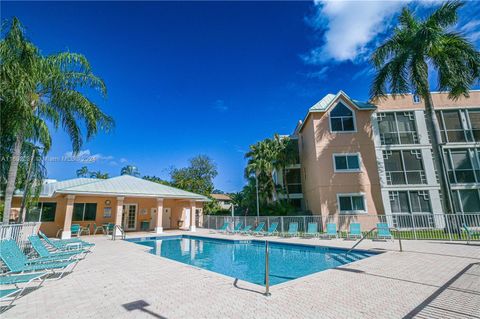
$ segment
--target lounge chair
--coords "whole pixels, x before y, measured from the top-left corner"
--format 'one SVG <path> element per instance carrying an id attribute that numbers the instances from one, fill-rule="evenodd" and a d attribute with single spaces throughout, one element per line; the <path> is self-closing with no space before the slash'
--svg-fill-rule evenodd
<path id="1" fill-rule="evenodd" d="M 228 228 L 230 224 L 229 222 L 225 222 L 216 232 L 221 233 L 226 233 L 228 230 Z"/>
<path id="2" fill-rule="evenodd" d="M 0 297 L 1 301 L 8 301 L 6 300 L 8 297 L 12 297 L 9 303 L 4 310 L 8 309 L 13 302 L 21 296 L 24 290 L 28 287 L 30 283 L 37 281 L 41 281 L 37 287 L 40 287 L 43 283 L 46 277 L 46 273 L 33 273 L 31 274 L 7 275 L 0 276 L 0 285 L 3 286 L 10 285 L 14 285 L 15 288 L 8 289 L 4 289 L 0 290 Z M 26 284 L 22 287 L 19 287 L 19 284 Z"/>
<path id="3" fill-rule="evenodd" d="M 235 225 L 233 230 L 228 233 L 234 234 L 240 231 L 243 225 L 243 224 L 244 223 L 240 222 Z"/>
<path id="4" fill-rule="evenodd" d="M 265 224 L 265 222 L 260 222 L 262 223 L 259 223 L 257 227 L 252 231 L 251 232 L 252 235 L 260 235 L 263 231 Z"/>
<path id="5" fill-rule="evenodd" d="M 321 238 L 327 239 L 331 239 L 332 237 L 334 238 L 338 238 L 338 234 L 336 224 L 334 223 L 328 223 L 326 224 L 326 228 L 327 232 L 321 236 L 323 237 Z"/>
<path id="6" fill-rule="evenodd" d="M 28 259 L 18 246 L 14 240 L 4 240 L 0 242 L 0 258 L 11 273 L 37 272 L 40 271 L 51 271 L 53 275 L 58 273 L 55 271 L 62 270 L 58 279 L 62 278 L 67 268 L 72 265 L 75 266 L 78 262 L 78 260 L 58 261 L 51 259 L 38 258 L 36 259 Z"/>
<path id="7" fill-rule="evenodd" d="M 283 234 L 283 236 L 288 237 L 294 237 L 298 236 L 298 223 L 296 222 L 292 222 L 290 223 L 289 224 L 289 228 L 287 232 Z"/>
<path id="8" fill-rule="evenodd" d="M 86 252 L 85 250 L 69 251 L 64 251 L 50 252 L 37 235 L 33 235 L 28 237 L 29 242 L 30 242 L 32 247 L 39 256 L 39 257 L 43 258 L 58 259 L 63 259 L 67 260 L 71 258 L 80 254 L 85 254 Z"/>
<path id="9" fill-rule="evenodd" d="M 389 239 L 394 240 L 394 237 L 391 233 L 389 227 L 387 223 L 377 223 L 377 239 L 385 239 L 383 240 Z"/>
<path id="10" fill-rule="evenodd" d="M 349 231 L 347 235 L 347 239 L 358 239 L 362 237 L 361 228 L 361 227 L 360 223 L 351 223 L 349 226 Z"/>
<path id="11" fill-rule="evenodd" d="M 277 231 L 278 225 L 278 223 L 276 222 L 272 223 L 271 223 L 267 230 L 268 231 L 262 232 L 261 231 L 261 235 L 266 236 L 272 236 L 278 233 Z"/>
<path id="12" fill-rule="evenodd" d="M 480 237 L 480 231 L 478 230 L 474 230 L 470 228 L 464 223 L 462 226 L 466 232 L 467 234 L 467 244 L 469 244 L 473 237 Z"/>
<path id="13" fill-rule="evenodd" d="M 303 237 L 310 238 L 319 236 L 318 235 L 318 223 L 314 222 L 310 222 L 312 223 L 308 223 L 307 227 L 307 231 L 303 234 Z"/>
<path id="14" fill-rule="evenodd" d="M 239 231 L 238 233 L 241 234 L 246 234 L 250 232 L 252 227 L 253 227 L 252 225 L 248 225 L 244 227 L 244 229 Z"/>
<path id="15" fill-rule="evenodd" d="M 78 238 L 74 238 L 63 240 L 59 239 L 55 240 L 53 240 L 47 237 L 43 232 L 39 231 L 38 234 L 51 246 L 57 249 L 58 250 L 70 250 L 72 249 L 77 250 L 82 249 L 86 249 L 90 250 L 95 244 L 86 242 Z"/>

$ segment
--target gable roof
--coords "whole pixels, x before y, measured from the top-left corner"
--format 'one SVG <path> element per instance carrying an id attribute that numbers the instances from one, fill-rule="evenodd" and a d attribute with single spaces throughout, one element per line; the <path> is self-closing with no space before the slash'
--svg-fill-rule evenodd
<path id="1" fill-rule="evenodd" d="M 209 201 L 208 197 L 194 193 L 186 191 L 173 187 L 153 182 L 140 178 L 135 177 L 128 175 L 124 175 L 107 179 L 79 178 L 57 182 L 49 183 L 42 185 L 40 197 L 53 197 L 57 194 L 88 195 L 114 196 L 149 197 L 172 198 L 176 198 L 193 199 L 203 201 Z M 16 192 L 14 196 L 21 196 L 23 192 Z"/>
<path id="2" fill-rule="evenodd" d="M 212 194 L 214 193 L 210 194 L 211 197 L 217 200 L 230 201 L 233 199 L 228 195 L 226 194 Z"/>
<path id="3" fill-rule="evenodd" d="M 310 113 L 321 112 L 327 112 L 335 103 L 340 97 L 348 101 L 359 110 L 375 110 L 376 106 L 368 102 L 365 102 L 352 99 L 344 92 L 341 90 L 336 94 L 328 94 L 325 96 L 311 107 L 309 109 L 303 121 L 300 121 L 295 130 L 295 132 L 300 132 Z"/>

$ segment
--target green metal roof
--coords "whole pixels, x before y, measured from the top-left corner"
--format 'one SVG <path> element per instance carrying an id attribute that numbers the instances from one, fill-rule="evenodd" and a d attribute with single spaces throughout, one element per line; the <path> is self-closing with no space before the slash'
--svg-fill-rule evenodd
<path id="1" fill-rule="evenodd" d="M 66 194 L 89 195 L 120 196 L 149 197 L 172 198 L 178 198 L 193 199 L 205 201 L 209 201 L 208 197 L 161 184 L 128 175 L 123 175 L 117 177 L 101 180 L 96 180 L 92 182 L 76 186 L 68 187 L 56 190 L 56 193 Z"/>
<path id="2" fill-rule="evenodd" d="M 376 109 L 376 106 L 368 102 L 365 102 L 351 99 L 351 98 L 342 91 L 339 91 L 336 95 L 334 94 L 328 94 L 309 109 L 309 111 L 318 112 L 325 112 L 338 97 L 342 96 L 347 99 L 359 109 L 362 110 L 372 110 Z"/>
<path id="3" fill-rule="evenodd" d="M 90 178 L 77 178 L 63 181 L 57 181 L 43 184 L 40 193 L 39 197 L 52 197 L 55 192 L 60 189 L 81 185 L 93 182 L 99 181 L 98 179 Z M 15 196 L 23 196 L 23 191 L 19 190 L 15 190 Z"/>

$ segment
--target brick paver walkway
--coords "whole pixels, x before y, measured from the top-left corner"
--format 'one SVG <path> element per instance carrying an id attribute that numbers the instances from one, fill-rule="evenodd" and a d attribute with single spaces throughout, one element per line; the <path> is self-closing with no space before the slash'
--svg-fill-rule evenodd
<path id="1" fill-rule="evenodd" d="M 17 318 L 252 318 L 480 318 L 480 246 L 444 242 L 424 241 L 403 241 L 404 252 L 398 252 L 398 242 L 375 242 L 368 240 L 362 242 L 359 248 L 385 250 L 385 253 L 334 269 L 328 270 L 272 287 L 270 298 L 262 295 L 262 287 L 241 281 L 234 285 L 234 279 L 146 253 L 149 248 L 119 240 L 112 241 L 103 236 L 85 238 L 96 243 L 95 251 L 77 266 L 74 272 L 60 280 L 47 282 L 39 289 L 32 291 L 15 302 L 15 306 L 1 315 L 2 319 Z M 353 242 L 339 240 L 297 239 L 277 239 L 277 240 L 330 246 L 351 247 Z M 198 234 L 223 237 L 200 230 Z"/>

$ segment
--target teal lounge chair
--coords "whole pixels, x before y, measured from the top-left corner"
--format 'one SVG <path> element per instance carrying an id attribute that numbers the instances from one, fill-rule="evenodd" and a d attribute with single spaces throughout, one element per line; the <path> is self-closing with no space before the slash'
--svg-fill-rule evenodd
<path id="1" fill-rule="evenodd" d="M 310 238 L 319 236 L 318 235 L 318 223 L 314 222 L 310 222 L 312 223 L 308 223 L 307 227 L 307 231 L 303 234 L 303 237 Z"/>
<path id="2" fill-rule="evenodd" d="M 230 224 L 229 222 L 225 222 L 217 231 L 217 232 L 222 233 L 226 233 L 228 230 L 228 228 Z"/>
<path id="3" fill-rule="evenodd" d="M 296 222 L 291 222 L 290 224 L 289 222 L 289 227 L 288 231 L 283 235 L 286 237 L 294 237 L 298 236 L 298 223 Z"/>
<path id="4" fill-rule="evenodd" d="M 244 229 L 239 231 L 239 234 L 246 234 L 250 232 L 252 227 L 253 227 L 252 225 L 248 225 L 244 227 Z"/>
<path id="5" fill-rule="evenodd" d="M 268 231 L 262 232 L 261 231 L 261 235 L 266 236 L 272 236 L 279 233 L 277 232 L 278 224 L 279 223 L 275 222 L 273 223 L 271 223 L 267 230 Z"/>
<path id="6" fill-rule="evenodd" d="M 234 229 L 229 233 L 233 234 L 238 233 L 241 229 L 243 225 L 243 224 L 244 223 L 241 222 L 237 223 L 234 227 Z"/>
<path id="7" fill-rule="evenodd" d="M 331 239 L 332 237 L 334 238 L 338 238 L 338 234 L 336 224 L 334 223 L 328 223 L 326 224 L 326 228 L 327 232 L 321 236 L 323 237 L 321 238 Z"/>
<path id="8" fill-rule="evenodd" d="M 60 276 L 58 279 L 62 278 L 68 266 L 75 266 L 78 262 L 78 260 L 63 261 L 59 261 L 40 258 L 36 259 L 28 259 L 20 249 L 14 240 L 4 240 L 0 242 L 0 258 L 11 273 L 37 272 L 40 271 L 50 271 L 55 275 L 57 270 L 61 270 Z"/>
<path id="9" fill-rule="evenodd" d="M 46 236 L 43 232 L 39 231 L 38 234 L 44 239 L 46 243 L 55 248 L 58 250 L 68 250 L 75 249 L 77 250 L 82 249 L 86 249 L 91 250 L 92 247 L 96 245 L 86 242 L 78 238 L 74 238 L 65 240 L 58 239 L 56 240 L 52 240 Z"/>
<path id="10" fill-rule="evenodd" d="M 474 230 L 470 228 L 464 223 L 462 226 L 466 232 L 467 234 L 467 244 L 469 244 L 473 237 L 480 237 L 480 231 L 476 230 Z"/>
<path id="11" fill-rule="evenodd" d="M 351 223 L 349 226 L 349 231 L 347 235 L 347 239 L 358 239 L 362 237 L 361 228 L 361 227 L 360 223 Z"/>
<path id="12" fill-rule="evenodd" d="M 385 239 L 383 240 L 389 239 L 394 240 L 394 238 L 390 231 L 389 227 L 387 223 L 377 223 L 377 239 Z"/>
<path id="13" fill-rule="evenodd" d="M 30 283 L 34 282 L 39 281 L 38 288 L 42 285 L 46 277 L 46 273 L 34 273 L 30 274 L 8 275 L 0 276 L 0 286 L 14 285 L 15 288 L 8 289 L 4 289 L 0 290 L 0 301 L 7 301 L 6 299 L 12 299 L 8 300 L 9 304 L 7 305 L 5 310 L 17 299 L 21 296 L 24 290 L 28 287 Z M 22 287 L 19 287 L 19 284 L 26 284 Z M 12 296 L 14 298 L 8 298 Z"/>
<path id="14" fill-rule="evenodd" d="M 262 223 L 259 223 L 257 227 L 250 233 L 253 235 L 261 235 L 261 234 L 263 231 L 265 224 L 265 222 L 260 222 Z"/>
<path id="15" fill-rule="evenodd" d="M 64 251 L 50 252 L 45 246 L 41 240 L 37 235 L 33 235 L 28 237 L 28 239 L 32 247 L 38 255 L 42 258 L 61 259 L 67 260 L 73 257 L 81 254 L 86 255 L 86 250 L 68 251 Z"/>

